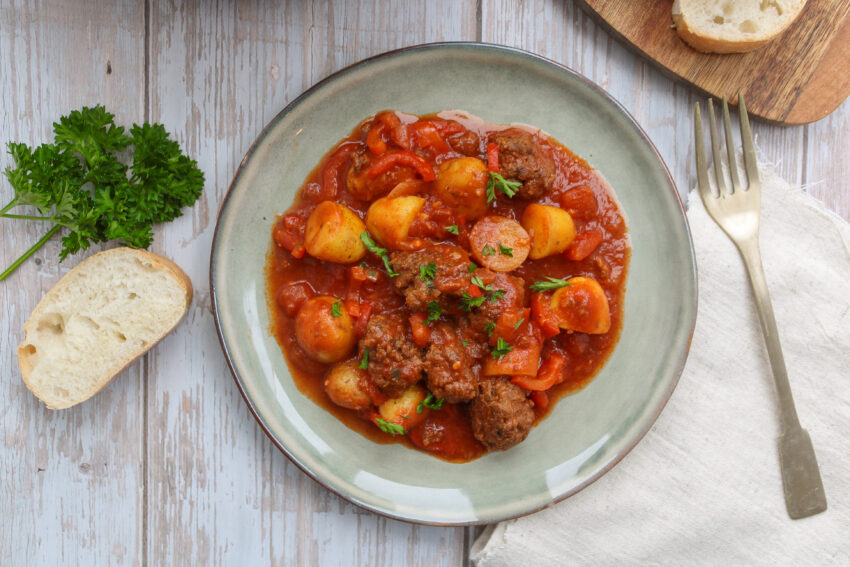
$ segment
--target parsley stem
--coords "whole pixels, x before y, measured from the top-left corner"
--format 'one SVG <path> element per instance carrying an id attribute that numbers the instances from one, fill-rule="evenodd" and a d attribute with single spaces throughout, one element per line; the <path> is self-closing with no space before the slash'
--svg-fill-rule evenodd
<path id="1" fill-rule="evenodd" d="M 0 275 L 0 281 L 4 280 L 20 266 L 24 262 L 41 247 L 57 232 L 62 228 L 60 225 L 55 225 L 35 244 L 5 270 Z"/>
<path id="2" fill-rule="evenodd" d="M 4 215 L 5 212 L 12 208 L 16 206 L 17 202 L 17 199 L 14 199 L 11 201 L 5 206 L 1 209 L 0 210 L 0 215 Z"/>
<path id="3" fill-rule="evenodd" d="M 34 220 L 45 220 L 49 221 L 56 222 L 56 218 L 49 216 L 40 216 L 24 215 L 10 214 L 6 214 L 0 211 L 0 217 L 11 219 Z"/>

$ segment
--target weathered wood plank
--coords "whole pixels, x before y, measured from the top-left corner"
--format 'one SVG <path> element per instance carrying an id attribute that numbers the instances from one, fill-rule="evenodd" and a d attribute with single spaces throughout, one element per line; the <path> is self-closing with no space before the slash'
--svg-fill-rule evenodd
<path id="1" fill-rule="evenodd" d="M 55 238 L 0 286 L 0 355 L 0 439 L 0 565 L 141 565 L 143 561 L 143 363 L 135 364 L 90 402 L 62 411 L 49 411 L 23 386 L 14 353 L 22 337 L 22 325 L 45 291 L 84 256 L 78 255 L 58 264 L 59 241 Z M 143 120 L 143 15 L 138 3 L 118 0 L 87 5 L 72 5 L 62 2 L 4 2 L 0 8 L 0 139 L 36 144 L 52 140 L 52 122 L 72 109 L 103 102 L 123 125 Z M 47 229 L 37 222 L 4 219 L 0 221 L 0 262 L 5 267 L 36 242 Z M 12 189 L 4 178 L 0 180 L 0 201 L 4 204 L 12 198 Z M 3 147 L 0 169 L 12 164 Z"/>
<path id="2" fill-rule="evenodd" d="M 804 179 L 808 192 L 821 200 L 830 208 L 846 219 L 850 220 L 850 151 L 847 147 L 847 141 L 850 137 L 850 101 L 845 101 L 838 109 L 825 119 L 808 126 L 808 133 L 805 146 L 806 160 Z"/>
<path id="3" fill-rule="evenodd" d="M 394 2 L 292 2 L 281 5 L 259 2 L 179 4 L 151 3 L 151 117 L 168 125 L 208 175 L 205 194 L 190 216 L 163 229 L 157 248 L 178 262 L 193 278 L 198 298 L 183 329 L 152 357 L 149 384 L 149 564 L 181 563 L 307 565 L 457 565 L 463 555 L 464 530 L 414 526 L 369 514 L 341 500 L 304 475 L 273 447 L 250 416 L 224 364 L 211 318 L 208 285 L 209 251 L 217 210 L 239 161 L 261 128 L 289 101 L 326 75 L 362 58 L 405 45 L 452 38 L 475 38 L 475 2 L 398 3 Z"/>

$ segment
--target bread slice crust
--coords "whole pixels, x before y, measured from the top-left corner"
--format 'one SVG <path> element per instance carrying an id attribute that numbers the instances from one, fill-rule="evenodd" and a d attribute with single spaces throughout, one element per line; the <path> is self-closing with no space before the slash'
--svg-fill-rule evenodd
<path id="1" fill-rule="evenodd" d="M 65 409 L 89 399 L 175 328 L 187 314 L 193 295 L 191 280 L 181 268 L 169 259 L 145 250 L 120 247 L 97 253 L 82 261 L 58 281 L 42 298 L 24 326 L 24 340 L 16 351 L 23 381 L 28 389 L 50 409 Z"/>
<path id="2" fill-rule="evenodd" d="M 675 0 L 672 10 L 672 18 L 677 32 L 681 39 L 699 52 L 724 54 L 749 52 L 763 46 L 781 34 L 796 21 L 806 4 L 806 0 L 784 0 L 780 2 L 772 2 L 768 0 L 741 0 L 745 3 L 756 5 L 765 5 L 768 10 L 778 10 L 777 5 L 782 5 L 783 12 L 765 27 L 757 31 L 748 32 L 735 29 L 744 23 L 733 20 L 712 26 L 694 16 L 692 5 L 699 5 L 699 10 L 704 10 L 713 5 L 718 5 L 717 10 L 721 10 L 720 5 L 725 3 L 721 0 Z M 726 5 L 732 0 L 725 0 Z"/>

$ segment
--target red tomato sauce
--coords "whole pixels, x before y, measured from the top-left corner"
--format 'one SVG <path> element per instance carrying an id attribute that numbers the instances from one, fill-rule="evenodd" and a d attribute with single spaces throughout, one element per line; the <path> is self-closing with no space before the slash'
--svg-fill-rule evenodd
<path id="1" fill-rule="evenodd" d="M 387 112 L 368 118 L 328 152 L 303 183 L 290 207 L 275 220 L 266 269 L 267 292 L 273 332 L 283 352 L 298 390 L 351 428 L 377 443 L 401 443 L 449 461 L 465 462 L 479 457 L 488 451 L 472 434 L 466 404 L 445 404 L 441 410 L 427 410 L 424 420 L 405 435 L 391 435 L 374 426 L 374 412 L 355 411 L 334 404 L 324 391 L 323 382 L 330 365 L 312 359 L 295 339 L 295 317 L 303 301 L 317 294 L 340 298 L 342 307 L 355 317 L 355 332 L 362 336 L 367 315 L 406 309 L 404 298 L 395 291 L 381 259 L 371 252 L 354 264 L 340 264 L 317 259 L 304 252 L 304 228 L 310 214 L 322 200 L 331 199 L 344 205 L 363 219 L 372 201 L 404 181 L 415 181 L 413 189 L 425 190 L 426 204 L 411 226 L 409 237 L 469 246 L 468 234 L 472 224 L 429 193 L 428 175 L 412 157 L 398 158 L 387 166 L 372 150 L 365 151 L 374 173 L 371 200 L 354 197 L 346 188 L 346 176 L 356 152 L 369 148 L 385 152 L 387 147 L 407 151 L 436 169 L 444 161 L 462 155 L 458 148 L 474 151 L 474 145 L 456 141 L 472 132 L 482 141 L 474 155 L 486 163 L 496 156 L 483 142 L 490 132 L 507 128 L 450 111 L 421 117 Z M 540 259 L 527 260 L 509 274 L 522 278 L 526 284 L 526 306 L 533 308 L 531 284 L 546 277 L 564 279 L 581 275 L 599 282 L 607 298 L 611 322 L 610 331 L 600 334 L 562 331 L 542 341 L 542 362 L 557 353 L 565 361 L 559 383 L 533 395 L 535 426 L 557 403 L 558 399 L 585 386 L 602 367 L 616 345 L 622 324 L 623 304 L 630 249 L 626 223 L 612 191 L 602 177 L 583 160 L 555 140 L 530 128 L 526 130 L 537 133 L 541 146 L 553 156 L 556 166 L 555 180 L 548 192 L 532 201 L 499 197 L 489 204 L 488 213 L 518 221 L 529 202 L 556 206 L 570 213 L 577 233 L 574 249 Z M 360 265 L 365 279 L 352 285 L 351 267 Z M 458 225 L 457 236 L 443 230 L 450 225 Z M 357 348 L 345 360 L 360 360 Z M 545 304 L 551 296 L 551 290 L 538 299 Z M 541 327 L 535 319 L 534 328 L 539 334 Z"/>

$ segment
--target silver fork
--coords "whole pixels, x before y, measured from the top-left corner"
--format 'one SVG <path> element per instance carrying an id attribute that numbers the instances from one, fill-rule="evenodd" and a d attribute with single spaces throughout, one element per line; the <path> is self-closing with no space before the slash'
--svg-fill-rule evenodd
<path id="1" fill-rule="evenodd" d="M 696 157 L 699 192 L 708 213 L 736 245 L 745 263 L 754 292 L 761 326 L 765 340 L 779 402 L 782 430 L 778 443 L 786 505 L 790 518 L 795 519 L 807 517 L 824 511 L 828 507 L 815 455 L 808 432 L 802 428 L 799 422 L 792 396 L 760 256 L 758 238 L 761 192 L 753 140 L 743 96 L 739 94 L 740 126 L 746 176 L 750 185 L 744 190 L 739 179 L 730 119 L 726 97 L 722 100 L 725 132 L 732 191 L 727 190 L 721 159 L 720 145 L 714 113 L 714 102 L 710 98 L 708 103 L 710 134 L 718 196 L 714 195 L 710 186 L 706 164 L 699 102 L 695 106 L 695 135 Z"/>

